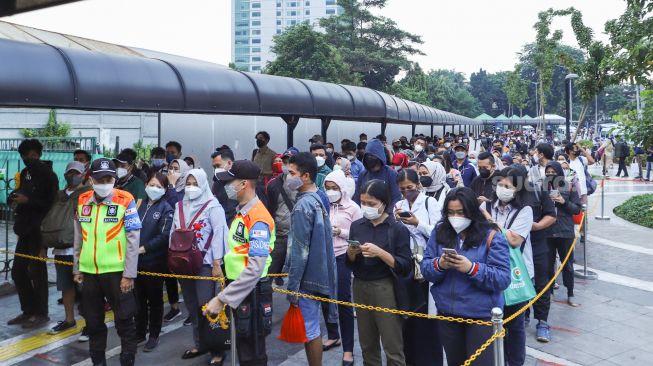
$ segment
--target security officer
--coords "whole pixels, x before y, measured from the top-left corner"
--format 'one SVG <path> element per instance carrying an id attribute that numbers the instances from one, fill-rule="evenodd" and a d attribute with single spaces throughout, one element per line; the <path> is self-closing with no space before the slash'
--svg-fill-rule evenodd
<path id="1" fill-rule="evenodd" d="M 260 173 L 260 168 L 251 161 L 241 160 L 234 162 L 230 170 L 216 174 L 218 179 L 225 182 L 225 190 L 230 199 L 238 200 L 237 213 L 230 227 L 228 238 L 228 250 L 224 260 L 228 285 L 224 290 L 209 302 L 207 312 L 217 314 L 222 310 L 223 304 L 229 305 L 234 311 L 237 330 L 237 344 L 238 358 L 241 365 L 267 365 L 265 338 L 271 331 L 272 311 L 272 291 L 271 282 L 267 275 L 271 260 L 270 252 L 274 249 L 275 228 L 273 219 L 256 194 L 256 186 Z"/>
<path id="2" fill-rule="evenodd" d="M 105 355 L 107 335 L 107 328 L 105 324 L 104 298 L 106 298 L 114 311 L 115 317 L 115 326 L 120 337 L 122 347 L 120 357 L 121 365 L 134 365 L 137 344 L 134 317 L 136 303 L 133 288 L 137 272 L 138 254 L 141 224 L 134 199 L 130 193 L 114 188 L 116 177 L 116 167 L 110 159 L 101 158 L 94 161 L 91 166 L 91 181 L 93 190 L 80 195 L 77 208 L 77 224 L 75 228 L 74 251 L 74 265 L 73 270 L 75 282 L 82 284 L 82 302 L 89 340 L 90 355 L 94 365 L 106 365 Z"/>

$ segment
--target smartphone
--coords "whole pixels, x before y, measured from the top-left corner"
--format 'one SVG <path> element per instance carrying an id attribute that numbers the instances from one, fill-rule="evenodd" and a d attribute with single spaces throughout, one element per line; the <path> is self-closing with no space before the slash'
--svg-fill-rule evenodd
<path id="1" fill-rule="evenodd" d="M 356 247 L 360 247 L 361 245 L 361 243 L 359 241 L 355 240 L 347 240 L 347 244 L 348 242 L 349 246 Z"/>
<path id="2" fill-rule="evenodd" d="M 403 211 L 399 213 L 398 216 L 404 218 L 408 218 L 412 217 L 412 213 L 409 211 Z"/>
<path id="3" fill-rule="evenodd" d="M 444 255 L 455 256 L 457 255 L 457 251 L 455 249 L 449 248 L 443 248 Z"/>
<path id="4" fill-rule="evenodd" d="M 560 194 L 559 190 L 550 190 L 549 195 L 551 197 L 556 197 L 560 195 Z"/>

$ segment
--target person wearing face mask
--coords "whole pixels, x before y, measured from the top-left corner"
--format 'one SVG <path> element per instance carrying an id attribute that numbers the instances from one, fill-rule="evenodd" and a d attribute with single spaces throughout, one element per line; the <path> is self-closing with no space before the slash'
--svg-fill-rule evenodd
<path id="1" fill-rule="evenodd" d="M 270 140 L 270 136 L 268 132 L 264 131 L 260 131 L 255 136 L 257 148 L 253 150 L 252 156 L 252 160 L 261 170 L 261 177 L 259 177 L 259 184 L 264 187 L 271 178 L 272 176 L 272 164 L 277 153 L 268 147 Z"/>
<path id="2" fill-rule="evenodd" d="M 168 183 L 166 176 L 159 172 L 154 172 L 148 181 L 145 190 L 149 200 L 137 210 L 142 224 L 140 236 L 140 242 L 138 262 L 138 270 L 143 271 L 162 273 L 167 271 L 167 259 L 169 235 L 172 225 L 174 210 L 166 201 L 164 197 Z M 138 303 L 136 314 L 136 334 L 138 343 L 144 341 L 149 333 L 146 343 L 143 348 L 144 353 L 152 351 L 157 347 L 163 319 L 163 285 L 164 281 L 162 277 L 148 276 L 138 276 L 135 282 L 135 286 Z"/>
<path id="3" fill-rule="evenodd" d="M 573 215 L 580 213 L 582 205 L 578 190 L 571 184 L 565 178 L 562 166 L 557 162 L 551 161 L 546 167 L 546 185 L 550 199 L 554 202 L 557 212 L 557 217 L 556 224 L 550 228 L 549 235 L 547 241 L 549 246 L 548 275 L 550 279 L 555 272 L 556 252 L 561 259 L 565 257 L 569 251 L 576 234 L 573 219 Z M 574 284 L 573 253 L 568 262 L 562 271 L 563 283 L 567 290 L 567 304 L 574 307 L 580 306 L 574 301 Z"/>
<path id="4" fill-rule="evenodd" d="M 474 167 L 474 168 L 478 169 L 478 162 L 477 158 L 478 154 L 477 151 L 469 151 L 468 156 L 468 160 Z"/>
<path id="5" fill-rule="evenodd" d="M 173 160 L 180 159 L 182 155 L 182 147 L 180 143 L 175 141 L 170 141 L 165 145 L 166 155 L 166 159 L 167 163 L 171 163 Z"/>
<path id="6" fill-rule="evenodd" d="M 161 147 L 156 147 L 151 150 L 150 159 L 149 174 L 156 172 L 160 172 L 167 167 L 166 154 L 165 150 Z"/>
<path id="7" fill-rule="evenodd" d="M 502 230 L 510 246 L 514 248 L 519 248 L 521 252 L 528 271 L 529 278 L 533 278 L 534 274 L 530 234 L 533 222 L 533 212 L 531 207 L 526 205 L 528 192 L 524 183 L 526 176 L 525 172 L 520 169 L 506 168 L 497 174 L 499 179 L 497 185 L 495 194 L 492 201 L 481 203 L 480 208 L 487 220 L 499 226 Z M 504 350 L 507 366 L 520 366 L 524 364 L 526 356 L 526 338 L 524 316 L 523 312 L 511 322 L 506 325 L 506 346 Z M 520 303 L 504 307 L 504 317 L 510 316 L 521 309 L 526 303 Z"/>
<path id="8" fill-rule="evenodd" d="M 445 197 L 450 189 L 449 185 L 446 183 L 447 179 L 447 175 L 444 167 L 441 163 L 433 161 L 428 161 L 419 165 L 417 172 L 418 172 L 420 183 L 424 190 L 427 196 L 435 198 L 438 210 L 442 209 Z"/>
<path id="9" fill-rule="evenodd" d="M 554 150 L 553 146 L 547 143 L 541 143 L 536 146 L 533 158 L 536 164 L 533 165 L 529 171 L 528 179 L 538 190 L 542 190 L 543 186 L 543 182 L 545 177 L 545 167 L 554 157 Z"/>
<path id="10" fill-rule="evenodd" d="M 558 162 L 561 166 L 563 170 L 566 182 L 571 185 L 576 192 L 580 192 L 580 187 L 578 178 L 576 172 L 570 168 L 567 154 L 562 153 L 557 158 Z"/>
<path id="11" fill-rule="evenodd" d="M 452 160 L 452 167 L 460 172 L 461 178 L 465 187 L 469 187 L 472 181 L 477 175 L 476 168 L 471 164 L 467 158 L 467 145 L 460 143 L 455 146 L 454 150 L 455 160 Z"/>
<path id="12" fill-rule="evenodd" d="M 134 167 L 134 161 L 130 155 L 126 153 L 122 153 L 112 160 L 116 166 L 116 173 L 117 177 L 116 184 L 116 188 L 129 192 L 135 198 L 137 207 L 140 207 L 143 201 L 147 199 L 144 182 L 132 174 L 132 171 Z"/>
<path id="13" fill-rule="evenodd" d="M 364 154 L 363 163 L 366 170 L 359 177 L 356 184 L 356 193 L 353 198 L 356 203 L 360 205 L 360 189 L 369 181 L 377 179 L 388 182 L 391 196 L 391 205 L 385 207 L 390 214 L 395 203 L 401 199 L 401 195 L 396 180 L 397 172 L 385 164 L 386 158 L 384 147 L 381 141 L 377 139 L 372 139 L 367 146 Z"/>
<path id="14" fill-rule="evenodd" d="M 350 198 L 354 196 L 356 188 L 356 182 L 352 175 L 351 170 L 351 162 L 344 157 L 340 157 L 336 159 L 336 163 L 334 166 L 334 171 L 340 170 L 344 173 L 345 177 L 345 184 L 343 189 L 345 190 Z"/>
<path id="15" fill-rule="evenodd" d="M 504 306 L 503 292 L 511 282 L 508 242 L 498 227 L 487 220 L 478 207 L 476 196 L 471 189 L 464 187 L 452 189 L 447 195 L 443 212 L 446 216 L 437 225 L 429 239 L 421 266 L 421 270 L 426 280 L 432 283 L 431 292 L 438 310 L 438 315 L 484 320 L 489 321 L 492 308 Z M 492 327 L 452 322 L 440 322 L 438 326 L 439 334 L 449 365 L 460 365 L 492 335 Z M 492 365 L 492 351 L 485 349 L 475 361 L 480 365 Z"/>
<path id="16" fill-rule="evenodd" d="M 351 164 L 351 175 L 356 181 L 360 175 L 366 170 L 361 160 L 357 159 L 357 147 L 355 143 L 350 141 L 342 143 L 342 154 Z"/>
<path id="17" fill-rule="evenodd" d="M 347 265 L 352 269 L 354 277 L 353 294 L 358 303 L 389 308 L 399 308 L 405 305 L 405 292 L 395 286 L 394 276 L 407 276 L 413 268 L 410 245 L 410 233 L 406 227 L 394 219 L 394 215 L 388 214 L 388 205 L 393 209 L 389 183 L 376 179 L 365 182 L 360 191 L 361 207 L 363 218 L 352 223 L 349 234 L 350 242 L 347 251 Z M 402 366 L 406 364 L 403 350 L 402 319 L 399 315 L 372 311 L 357 308 L 357 318 L 359 339 L 365 365 L 382 365 L 382 360 L 380 347 L 381 343 L 389 366 Z"/>
<path id="18" fill-rule="evenodd" d="M 229 198 L 226 193 L 225 186 L 226 182 L 221 181 L 217 178 L 217 174 L 224 172 L 230 169 L 235 159 L 232 151 L 229 147 L 225 146 L 211 154 L 212 164 L 214 171 L 212 178 L 212 185 L 211 190 L 214 195 L 222 206 L 225 211 L 227 224 L 230 225 L 235 215 L 236 211 L 237 201 Z"/>
<path id="19" fill-rule="evenodd" d="M 192 275 L 211 277 L 223 277 L 221 266 L 227 241 L 228 229 L 223 208 L 211 192 L 206 174 L 202 169 L 191 169 L 185 176 L 185 184 L 183 200 L 176 204 L 171 232 L 177 229 L 186 228 L 193 229 L 196 247 L 202 252 L 203 262 L 198 272 Z M 199 350 L 200 338 L 198 325 L 199 317 L 199 308 L 216 295 L 216 281 L 202 280 L 191 280 L 181 279 L 181 283 L 184 300 L 193 328 L 194 347 L 185 351 L 181 359 L 189 359 L 199 356 L 204 350 Z M 210 364 L 220 364 L 223 359 L 223 349 L 211 349 Z"/>
<path id="20" fill-rule="evenodd" d="M 349 234 L 351 224 L 362 217 L 360 207 L 350 199 L 350 193 L 346 191 L 347 179 L 343 171 L 335 171 L 326 176 L 325 183 L 326 193 L 331 203 L 330 220 L 332 227 L 333 247 L 337 269 L 337 298 L 341 301 L 351 302 L 351 269 L 345 265 Z M 324 344 L 324 352 L 342 343 L 343 353 L 343 365 L 353 365 L 354 331 L 354 316 L 352 307 L 337 306 L 340 329 L 338 334 L 338 323 L 326 322 L 328 334 L 328 339 Z M 323 306 L 323 316 L 326 310 L 329 306 Z"/>
<path id="21" fill-rule="evenodd" d="M 73 152 L 73 160 L 84 164 L 85 169 L 84 173 L 83 184 L 85 185 L 89 185 L 88 181 L 89 181 L 90 174 L 89 169 L 92 158 L 91 154 L 87 150 L 78 149 Z"/>
<path id="22" fill-rule="evenodd" d="M 175 159 L 169 163 L 168 170 L 168 191 L 166 195 L 168 203 L 174 208 L 183 198 L 186 179 L 186 175 L 190 169 L 187 163 L 181 159 Z"/>
<path id="23" fill-rule="evenodd" d="M 17 253 L 35 256 L 46 256 L 46 250 L 42 248 L 40 226 L 43 219 L 57 196 L 58 186 L 58 178 L 49 166 L 40 160 L 42 154 L 43 146 L 37 139 L 25 139 L 17 148 L 25 167 L 20 173 L 19 179 L 20 185 L 8 196 L 8 203 L 14 210 L 14 231 L 18 238 L 15 250 Z M 26 329 L 37 327 L 49 321 L 48 314 L 48 286 L 47 271 L 45 262 L 35 261 L 15 256 L 11 270 L 11 274 L 17 290 L 22 312 L 20 315 L 8 321 L 8 325 L 21 325 Z"/>
<path id="24" fill-rule="evenodd" d="M 420 137 L 419 137 L 415 140 L 413 149 L 414 153 L 413 157 L 414 156 L 412 160 L 415 160 L 421 163 L 427 160 L 427 154 L 425 150 L 426 148 L 426 142 L 424 138 Z"/>
<path id="25" fill-rule="evenodd" d="M 268 203 L 267 207 L 276 225 L 276 239 L 274 249 L 271 254 L 272 260 L 269 271 L 269 273 L 274 274 L 282 273 L 287 253 L 288 235 L 290 227 L 290 219 L 296 200 L 297 191 L 289 188 L 288 183 L 288 167 L 290 158 L 298 154 L 299 150 L 294 147 L 289 147 L 282 155 L 282 174 L 271 180 L 268 185 L 266 191 L 267 199 Z M 282 286 L 285 280 L 281 277 L 276 277 L 273 282 L 278 286 Z"/>
<path id="26" fill-rule="evenodd" d="M 327 175 L 333 171 L 326 164 L 327 155 L 325 146 L 318 144 L 314 144 L 310 146 L 310 152 L 315 158 L 317 163 L 318 169 L 317 176 L 315 182 L 316 186 L 322 191 L 324 191 L 324 180 Z"/>
<path id="27" fill-rule="evenodd" d="M 134 365 L 137 343 L 134 316 L 136 301 L 133 290 L 134 280 L 137 276 L 141 223 L 134 198 L 129 192 L 113 188 L 117 178 L 115 165 L 112 160 L 101 158 L 92 162 L 91 169 L 91 179 L 93 190 L 79 195 L 74 241 L 74 263 L 73 267 L 74 281 L 82 286 L 82 302 L 89 340 L 90 357 L 94 365 L 107 365 L 105 356 L 107 331 L 105 323 L 105 297 L 115 313 L 114 323 L 121 341 L 120 365 Z"/>
<path id="28" fill-rule="evenodd" d="M 394 215 L 396 221 L 401 223 L 409 230 L 411 239 L 410 244 L 414 260 L 419 263 L 423 259 L 425 246 L 436 224 L 441 218 L 441 207 L 439 207 L 436 199 L 424 193 L 418 174 L 412 170 L 404 170 L 399 173 L 397 178 L 398 184 L 404 198 L 395 205 Z M 430 319 L 411 317 L 405 320 L 403 329 L 404 345 L 404 351 L 407 364 L 419 366 L 436 365 L 443 365 L 442 349 L 437 330 L 437 321 Z M 424 300 L 415 311 L 421 313 L 433 315 L 437 314 L 434 302 L 430 295 L 428 282 L 416 282 L 411 285 L 419 289 L 422 295 L 420 299 Z M 432 162 L 425 163 L 437 164 Z"/>
<path id="29" fill-rule="evenodd" d="M 67 164 L 64 176 L 66 183 L 66 187 L 58 192 L 57 197 L 41 225 L 41 229 L 44 246 L 53 247 L 54 260 L 73 262 L 73 251 L 74 231 L 75 211 L 78 199 L 81 194 L 90 190 L 91 186 L 85 186 L 82 182 L 86 169 L 83 163 L 74 161 Z M 57 279 L 57 290 L 62 291 L 62 296 L 65 313 L 65 319 L 52 328 L 47 334 L 56 334 L 75 327 L 74 306 L 76 293 L 71 266 L 55 263 Z"/>
<path id="30" fill-rule="evenodd" d="M 579 193 L 582 204 L 587 204 L 588 193 L 587 182 L 587 178 L 585 172 L 587 170 L 588 166 L 594 164 L 595 162 L 590 153 L 575 143 L 566 144 L 564 151 L 569 157 L 569 167 L 576 172 L 579 182 L 580 189 Z M 627 171 L 625 173 L 627 177 Z M 625 171 L 625 164 L 624 169 Z"/>
<path id="31" fill-rule="evenodd" d="M 484 152 L 478 155 L 478 166 L 479 174 L 472 182 L 470 187 L 477 196 L 479 204 L 490 200 L 495 190 L 496 183 L 494 180 L 495 173 L 497 168 L 495 162 L 494 156 L 488 152 Z"/>

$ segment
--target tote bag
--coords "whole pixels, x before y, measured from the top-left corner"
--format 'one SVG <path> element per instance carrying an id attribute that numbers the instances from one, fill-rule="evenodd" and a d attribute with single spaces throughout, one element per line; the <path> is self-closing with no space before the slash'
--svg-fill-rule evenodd
<path id="1" fill-rule="evenodd" d="M 521 252 L 519 248 L 510 247 L 509 251 L 510 255 L 511 282 L 508 288 L 504 292 L 505 305 L 509 306 L 525 302 L 530 300 L 536 296 L 536 292 L 530 278 Z"/>

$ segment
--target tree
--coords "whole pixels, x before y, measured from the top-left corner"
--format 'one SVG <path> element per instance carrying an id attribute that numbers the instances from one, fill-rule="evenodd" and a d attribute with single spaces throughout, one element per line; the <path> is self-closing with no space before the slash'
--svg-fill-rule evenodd
<path id="1" fill-rule="evenodd" d="M 521 69 L 518 65 L 515 71 L 508 73 L 504 87 L 508 102 L 513 106 L 520 109 L 520 116 L 523 115 L 523 109 L 527 106 L 526 102 L 528 98 L 528 90 L 530 82 L 521 78 Z"/>
<path id="2" fill-rule="evenodd" d="M 342 14 L 335 16 L 321 19 L 320 24 L 326 31 L 326 35 L 328 42 L 339 50 L 345 62 L 350 65 L 353 72 L 359 75 L 364 86 L 378 90 L 391 91 L 395 78 L 401 70 L 408 70 L 411 64 L 407 57 L 413 55 L 423 55 L 421 51 L 414 46 L 423 43 L 421 37 L 399 29 L 394 21 L 388 18 L 374 15 L 371 10 L 384 8 L 388 0 L 338 0 L 338 5 L 344 10 Z"/>
<path id="3" fill-rule="evenodd" d="M 631 141 L 646 148 L 653 145 L 653 90 L 644 90 L 641 94 L 643 105 L 641 118 L 639 118 L 635 109 L 626 110 L 622 110 L 622 114 L 616 117 L 623 129 L 625 137 Z"/>
<path id="4" fill-rule="evenodd" d="M 471 94 L 479 101 L 482 111 L 490 115 L 496 116 L 502 113 L 508 113 L 508 101 L 504 87 L 506 80 L 507 72 L 489 73 L 481 68 L 478 72 L 471 74 L 469 84 Z"/>
<path id="5" fill-rule="evenodd" d="M 343 61 L 343 57 L 338 50 L 327 42 L 325 35 L 314 30 L 312 26 L 307 23 L 301 23 L 288 29 L 280 35 L 274 37 L 274 44 L 270 50 L 276 54 L 276 59 L 268 63 L 264 71 L 266 74 L 301 78 L 326 82 L 350 84 L 356 85 L 360 82 L 350 70 L 350 66 Z"/>
<path id="6" fill-rule="evenodd" d="M 430 105 L 446 111 L 470 117 L 474 117 L 481 113 L 480 103 L 471 93 L 468 86 L 465 82 L 465 78 L 463 74 L 452 70 L 432 70 L 427 75 L 427 89 Z"/>
<path id="7" fill-rule="evenodd" d="M 57 119 L 56 109 L 50 109 L 48 120 L 44 128 L 37 128 L 33 129 L 29 128 L 21 129 L 20 132 L 25 138 L 44 137 L 60 137 L 64 138 L 68 136 L 70 132 L 71 128 L 70 124 L 63 122 L 59 122 Z"/>
<path id="8" fill-rule="evenodd" d="M 422 69 L 419 64 L 416 63 L 411 66 L 406 75 L 403 79 L 396 83 L 390 88 L 389 92 L 394 95 L 404 99 L 410 100 L 425 105 L 431 105 L 427 89 L 427 76 Z"/>

